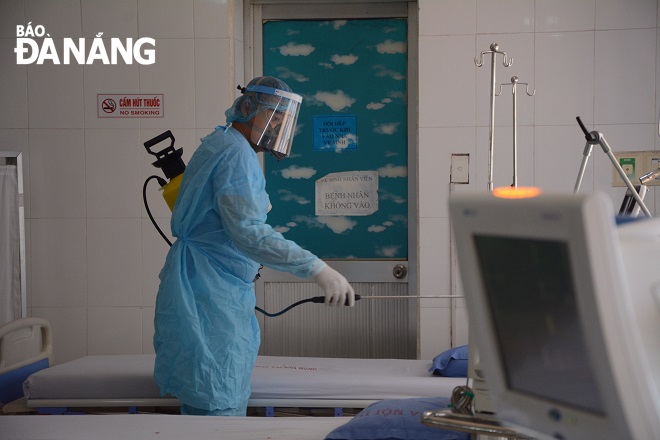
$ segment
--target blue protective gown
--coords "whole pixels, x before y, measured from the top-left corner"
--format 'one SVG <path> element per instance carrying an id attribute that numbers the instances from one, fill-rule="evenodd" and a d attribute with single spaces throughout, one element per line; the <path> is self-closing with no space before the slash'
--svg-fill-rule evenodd
<path id="1" fill-rule="evenodd" d="M 160 275 L 160 283 L 156 304 L 154 344 L 156 355 L 154 375 L 162 394 L 174 395 L 187 406 L 222 415 L 245 415 L 245 409 L 250 393 L 250 379 L 260 342 L 260 333 L 254 310 L 255 302 L 253 281 L 260 264 L 305 278 L 316 275 L 324 265 L 316 256 L 288 240 L 265 223 L 269 202 L 265 189 L 265 179 L 257 156 L 242 135 L 234 128 L 217 127 L 215 131 L 203 139 L 185 171 L 171 220 L 172 233 L 177 238 L 171 247 Z"/>

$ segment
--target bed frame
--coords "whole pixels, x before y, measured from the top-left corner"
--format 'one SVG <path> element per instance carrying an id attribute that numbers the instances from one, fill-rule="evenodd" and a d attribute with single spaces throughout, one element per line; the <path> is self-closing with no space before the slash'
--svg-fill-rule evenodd
<path id="1" fill-rule="evenodd" d="M 52 352 L 52 334 L 49 323 L 45 320 L 37 318 L 22 318 L 0 326 L 0 406 L 10 403 L 23 396 L 22 384 L 25 379 L 35 372 L 49 367 L 53 363 Z"/>
<path id="2" fill-rule="evenodd" d="M 88 415 L 84 417 L 47 417 L 35 415 L 2 416 L 2 440 L 18 440 L 40 438 L 78 440 L 111 440 L 122 438 L 137 440 L 157 439 L 162 440 L 177 440 L 185 438 L 193 438 L 199 440 L 216 440 L 220 438 L 239 440 L 269 439 L 274 440 L 323 440 L 332 430 L 350 421 L 349 417 L 222 417 L 184 416 L 155 414 Z"/>

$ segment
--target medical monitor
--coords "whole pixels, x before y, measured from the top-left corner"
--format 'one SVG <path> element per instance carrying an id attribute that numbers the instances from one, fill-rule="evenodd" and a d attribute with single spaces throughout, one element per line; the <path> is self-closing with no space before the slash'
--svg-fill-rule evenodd
<path id="1" fill-rule="evenodd" d="M 476 342 L 481 363 L 498 418 L 519 428 L 521 433 L 540 438 L 567 439 L 660 439 L 660 395 L 658 387 L 660 372 L 660 223 L 655 219 L 639 221 L 617 228 L 614 209 L 608 197 L 602 194 L 580 195 L 542 195 L 518 199 L 501 198 L 488 194 L 463 194 L 450 197 L 449 204 L 458 262 L 468 309 L 472 341 Z"/>

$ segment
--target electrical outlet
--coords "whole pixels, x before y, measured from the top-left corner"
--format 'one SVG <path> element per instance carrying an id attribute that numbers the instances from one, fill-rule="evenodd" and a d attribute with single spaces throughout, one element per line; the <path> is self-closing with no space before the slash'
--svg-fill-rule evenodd
<path id="1" fill-rule="evenodd" d="M 450 183 L 469 184 L 469 154 L 451 154 L 451 160 Z"/>

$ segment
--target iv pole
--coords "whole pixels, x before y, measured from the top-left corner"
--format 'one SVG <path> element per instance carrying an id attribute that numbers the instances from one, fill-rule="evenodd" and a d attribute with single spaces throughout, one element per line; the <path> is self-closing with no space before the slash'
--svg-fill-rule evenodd
<path id="1" fill-rule="evenodd" d="M 517 76 L 513 76 L 510 83 L 501 84 L 497 96 L 501 95 L 502 91 L 502 86 L 507 85 L 512 85 L 513 107 L 513 175 L 512 188 L 518 188 L 518 174 L 517 170 L 518 166 L 517 157 L 517 91 L 516 93 L 517 84 L 526 85 L 526 94 L 529 96 L 535 96 L 535 88 L 530 95 L 529 90 L 529 83 L 519 83 L 519 80 Z"/>
<path id="2" fill-rule="evenodd" d="M 429 426 L 437 426 L 447 429 L 453 429 L 470 433 L 494 435 L 511 439 L 521 439 L 532 440 L 531 438 L 518 433 L 513 430 L 493 422 L 493 419 L 473 414 L 471 405 L 476 393 L 467 387 L 456 387 L 452 396 L 452 408 L 448 410 L 430 411 L 425 412 L 422 417 L 422 424 Z M 503 63 L 504 67 L 512 66 L 512 59 L 508 57 L 506 53 L 499 50 L 498 44 L 494 43 L 490 45 L 490 51 L 482 51 L 479 60 L 475 57 L 474 61 L 477 67 L 482 67 L 484 55 L 492 52 L 491 66 L 490 129 L 488 191 L 493 192 L 493 162 L 495 113 L 496 57 L 498 53 L 503 55 Z M 517 150 L 516 85 L 518 78 L 514 76 L 512 80 L 513 88 L 514 118 L 513 122 L 514 132 L 514 186 L 517 186 Z M 455 395 L 463 393 L 466 389 L 470 394 L 469 400 L 461 397 L 460 402 L 455 402 Z M 472 378 L 474 382 L 484 382 L 483 376 L 479 372 Z M 480 392 L 485 395 L 484 402 L 490 402 L 489 391 L 482 388 Z M 469 368 L 476 371 L 477 366 Z M 527 89 L 527 95 L 533 96 L 534 92 L 530 95 Z M 467 391 L 462 395 L 467 396 Z"/>
<path id="3" fill-rule="evenodd" d="M 488 167 L 488 190 L 492 192 L 493 188 L 493 163 L 495 112 L 495 97 L 496 75 L 496 54 L 503 54 L 503 63 L 504 67 L 508 67 L 512 65 L 512 59 L 504 52 L 499 50 L 499 45 L 496 43 L 491 43 L 489 51 L 482 51 L 479 60 L 475 57 L 474 61 L 476 66 L 479 67 L 483 66 L 483 59 L 485 54 L 492 53 L 491 64 L 491 83 L 490 106 L 491 113 L 490 114 L 489 154 Z"/>

